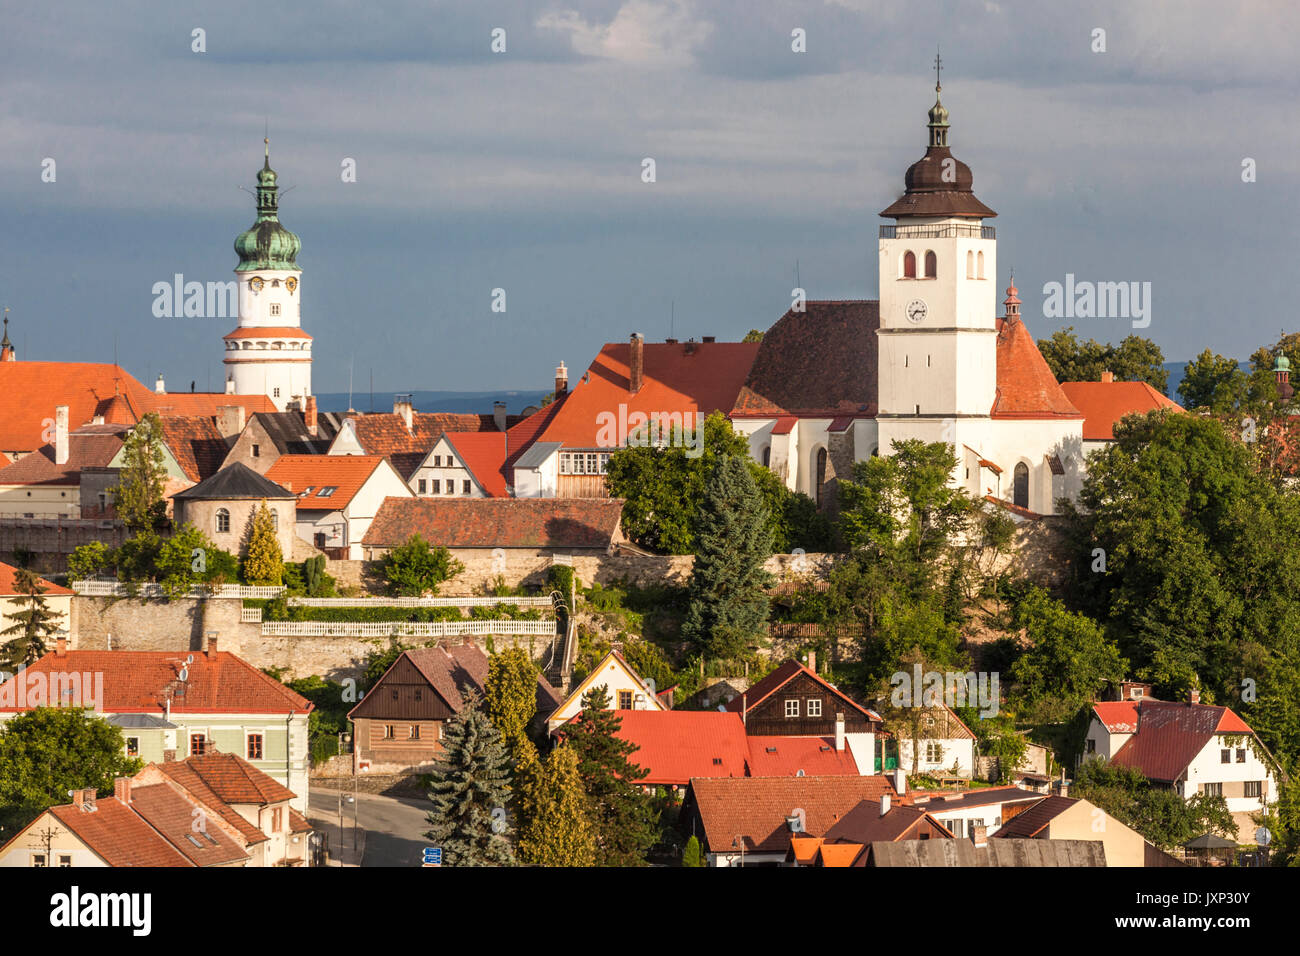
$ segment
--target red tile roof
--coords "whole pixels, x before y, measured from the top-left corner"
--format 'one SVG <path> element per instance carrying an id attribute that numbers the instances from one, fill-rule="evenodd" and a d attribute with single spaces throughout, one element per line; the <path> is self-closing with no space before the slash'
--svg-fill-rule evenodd
<path id="1" fill-rule="evenodd" d="M 16 576 L 19 569 L 6 563 L 0 562 L 0 597 L 12 597 L 20 594 L 17 588 Z M 75 593 L 69 589 L 53 583 L 43 578 L 39 578 L 39 584 L 45 588 L 44 596 L 69 595 Z"/>
<path id="2" fill-rule="evenodd" d="M 637 745 L 638 749 L 627 759 L 650 772 L 640 783 L 649 785 L 686 785 L 694 777 L 742 777 L 746 775 L 747 746 L 744 727 L 738 714 L 713 711 L 675 711 L 621 710 L 617 712 L 622 722 L 616 736 Z"/>
<path id="3" fill-rule="evenodd" d="M 94 801 L 94 811 L 70 804 L 52 807 L 48 811 L 111 867 L 181 867 L 196 865 L 162 836 L 142 817 L 114 797 Z"/>
<path id="4" fill-rule="evenodd" d="M 1134 701 L 1109 701 L 1095 703 L 1093 709 L 1095 714 L 1109 732 L 1130 734 L 1136 732 L 1138 721 L 1138 703 Z"/>
<path id="5" fill-rule="evenodd" d="M 76 486 L 80 484 L 80 473 L 86 467 L 106 467 L 123 446 L 124 432 L 111 426 L 87 426 L 71 433 L 68 437 L 68 461 L 63 464 L 55 464 L 55 450 L 53 444 L 47 444 L 0 469 L 0 485 L 45 485 Z"/>
<path id="6" fill-rule="evenodd" d="M 130 405 L 132 399 L 137 409 L 150 399 L 151 391 L 119 366 L 97 363 L 13 361 L 0 363 L 0 451 L 25 453 L 45 445 L 46 419 L 53 420 L 57 405 L 69 405 L 69 426 L 73 429 L 88 422 L 121 391 L 126 396 L 120 404 Z M 126 423 L 134 424 L 138 417 L 130 417 Z"/>
<path id="7" fill-rule="evenodd" d="M 186 416 L 162 417 L 160 421 L 164 441 L 187 477 L 194 482 L 201 481 L 218 472 L 230 448 L 212 416 Z"/>
<path id="8" fill-rule="evenodd" d="M 227 824 L 238 832 L 245 845 L 253 845 L 271 840 L 270 836 L 245 818 L 234 808 L 222 800 L 189 764 L 188 760 L 151 764 L 138 773 L 137 778 L 156 779 L 155 774 L 165 777 L 190 794 L 197 800 L 217 813 Z"/>
<path id="9" fill-rule="evenodd" d="M 459 460 L 469 471 L 472 476 L 490 497 L 505 497 L 507 493 L 507 482 L 505 468 L 507 457 L 507 432 L 446 432 L 443 437 L 451 444 Z"/>
<path id="10" fill-rule="evenodd" d="M 842 775 L 858 775 L 859 769 L 851 751 L 846 747 L 840 751 L 835 750 L 835 737 L 801 736 L 749 736 L 749 773 L 754 777 L 797 776 L 801 770 L 805 776 Z"/>
<path id="11" fill-rule="evenodd" d="M 1070 402 L 1084 414 L 1083 439 L 1089 441 L 1114 441 L 1113 426 L 1126 414 L 1141 414 L 1161 408 L 1170 408 L 1183 411 L 1181 407 L 1145 382 L 1063 382 L 1060 387 Z"/>
<path id="12" fill-rule="evenodd" d="M 345 508 L 384 461 L 379 455 L 303 455 L 281 455 L 265 474 L 267 479 L 292 491 L 297 497 L 296 507 L 299 511 L 314 510 L 333 511 Z M 337 489 L 327 496 L 321 498 L 320 490 L 331 487 Z M 311 494 L 303 494 L 308 488 L 312 489 Z"/>
<path id="13" fill-rule="evenodd" d="M 1148 700 L 1139 701 L 1137 731 L 1111 758 L 1111 764 L 1136 768 L 1152 781 L 1173 782 L 1180 779 L 1193 759 L 1219 734 L 1253 734 L 1251 728 L 1228 707 Z"/>
<path id="14" fill-rule="evenodd" d="M 371 548 L 393 548 L 403 543 L 413 534 L 418 534 L 432 545 L 453 548 L 554 548 L 609 549 L 618 539 L 623 500 L 598 498 L 407 498 L 387 497 L 361 542 Z"/>
<path id="15" fill-rule="evenodd" d="M 627 417 L 635 413 L 673 415 L 684 418 L 686 413 L 707 418 L 713 411 L 730 411 L 759 347 L 758 343 L 643 343 L 643 386 L 634 394 L 629 391 L 629 369 L 630 343 L 607 343 L 593 361 L 584 378 L 572 386 L 563 403 L 536 437 L 537 441 L 558 442 L 569 448 L 617 447 L 627 436 L 609 434 L 608 423 L 613 421 L 620 432 Z"/>
<path id="16" fill-rule="evenodd" d="M 1040 833 L 1047 827 L 1054 818 L 1077 803 L 1078 799 L 1058 796 L 1049 796 L 1013 817 L 1001 826 L 993 836 L 1000 839 L 1019 838 L 1038 838 Z"/>
<path id="17" fill-rule="evenodd" d="M 882 801 L 878 799 L 866 799 L 854 807 L 824 833 L 824 846 L 840 841 L 862 845 L 878 841 L 893 841 L 904 839 L 929 817 L 928 810 L 923 806 L 901 805 L 894 802 L 885 813 L 881 813 Z M 948 831 L 939 821 L 932 821 L 946 832 Z"/>
<path id="18" fill-rule="evenodd" d="M 311 340 L 312 336 L 299 327 L 240 327 L 222 337 L 227 340 L 236 339 L 294 339 Z"/>
<path id="19" fill-rule="evenodd" d="M 142 818 L 195 866 L 208 866 L 234 863 L 248 860 L 248 854 L 218 826 L 203 826 L 198 832 L 194 828 L 196 810 L 203 811 L 196 801 L 187 798 L 167 783 L 131 787 L 129 807 Z"/>
<path id="20" fill-rule="evenodd" d="M 263 412 L 273 412 L 277 410 L 273 401 L 265 395 L 240 395 L 211 392 L 200 393 L 182 392 L 161 394 L 150 392 L 140 404 L 139 416 L 153 411 L 165 418 L 175 416 L 219 416 L 221 407 L 243 406 L 247 415 Z"/>
<path id="21" fill-rule="evenodd" d="M 858 703 L 823 678 L 793 659 L 788 659 L 776 669 L 751 686 L 745 694 L 734 698 L 725 704 L 728 711 L 740 712 L 746 705 L 751 711 L 800 673 L 806 674 L 833 693 L 847 705 L 871 720 L 880 721 L 880 716 L 866 707 Z"/>
<path id="22" fill-rule="evenodd" d="M 1004 318 L 997 319 L 997 391 L 991 411 L 992 418 L 1067 419 L 1080 419 L 1084 417 L 1065 395 L 1023 322 Z"/>
<path id="23" fill-rule="evenodd" d="M 408 479 L 445 432 L 467 432 L 496 431 L 495 419 L 489 414 L 431 413 L 413 412 L 412 417 L 412 429 L 408 431 L 401 415 L 390 413 L 349 414 L 346 419 L 352 422 L 354 435 L 366 454 L 385 456 L 404 479 Z M 507 426 L 517 421 L 517 416 L 508 416 Z"/>
<path id="24" fill-rule="evenodd" d="M 191 756 L 182 761 L 164 762 L 155 766 L 182 786 L 197 778 L 220 800 L 228 804 L 265 806 L 294 800 L 296 794 L 236 754 L 213 751 L 199 756 Z"/>
<path id="25" fill-rule="evenodd" d="M 70 650 L 61 655 L 56 652 L 48 653 L 29 668 L 27 673 L 38 672 L 47 676 L 56 672 L 103 674 L 103 700 L 96 702 L 98 710 L 112 714 L 133 713 L 162 714 L 166 709 L 165 702 L 170 695 L 172 713 L 307 714 L 313 707 L 312 703 L 231 653 L 218 651 L 214 658 L 203 652 L 194 652 L 185 682 L 179 680 L 179 671 L 186 666 L 187 651 L 118 651 Z M 1 712 L 20 712 L 27 709 L 16 704 L 0 704 Z"/>

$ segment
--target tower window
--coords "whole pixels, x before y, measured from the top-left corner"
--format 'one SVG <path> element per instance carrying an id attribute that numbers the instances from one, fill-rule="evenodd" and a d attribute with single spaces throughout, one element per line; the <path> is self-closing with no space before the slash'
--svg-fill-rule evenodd
<path id="1" fill-rule="evenodd" d="M 931 356 L 927 354 L 927 367 L 931 367 Z"/>
<path id="2" fill-rule="evenodd" d="M 273 389 L 273 397 L 277 398 L 280 397 L 280 389 L 277 387 Z"/>
<path id="3" fill-rule="evenodd" d="M 219 533 L 229 533 L 230 529 L 230 513 L 226 508 L 220 508 L 216 513 L 216 531 Z"/>
<path id="4" fill-rule="evenodd" d="M 903 278 L 916 278 L 916 258 L 913 252 L 908 251 L 904 253 L 903 262 Z"/>
<path id="5" fill-rule="evenodd" d="M 909 361 L 910 357 L 906 355 L 905 356 L 904 366 L 905 368 L 909 367 Z"/>
<path id="6" fill-rule="evenodd" d="M 1016 506 L 1029 508 L 1029 478 L 1028 467 L 1022 462 L 1015 465 L 1013 484 L 1013 502 Z"/>
<path id="7" fill-rule="evenodd" d="M 974 259 L 974 252 L 969 250 L 968 249 L 966 256 L 966 278 L 971 279 L 975 278 Z"/>
<path id="8" fill-rule="evenodd" d="M 815 462 L 815 501 L 819 507 L 822 503 L 822 497 L 823 487 L 826 481 L 827 461 L 827 452 L 825 448 L 820 448 L 817 452 Z"/>
<path id="9" fill-rule="evenodd" d="M 978 253 L 977 260 L 977 266 L 978 270 L 977 274 L 979 279 L 985 279 L 984 264 L 984 254 L 982 251 Z"/>
<path id="10" fill-rule="evenodd" d="M 937 278 L 937 255 L 932 251 L 927 251 L 925 255 L 925 276 L 928 278 Z"/>
<path id="11" fill-rule="evenodd" d="M 270 315 L 274 316 L 278 316 L 281 314 L 280 307 L 280 303 L 274 303 L 270 305 Z"/>

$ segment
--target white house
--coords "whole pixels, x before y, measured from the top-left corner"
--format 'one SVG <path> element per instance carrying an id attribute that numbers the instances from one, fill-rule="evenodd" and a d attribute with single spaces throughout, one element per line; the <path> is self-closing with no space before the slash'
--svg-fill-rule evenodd
<path id="1" fill-rule="evenodd" d="M 984 827 L 986 836 L 992 836 L 1013 813 L 1008 815 L 1007 806 L 1021 810 L 1042 800 L 1043 794 L 1013 786 L 1005 786 L 952 792 L 912 792 L 907 795 L 907 803 L 926 811 L 958 837 L 974 836 L 976 827 Z"/>
<path id="2" fill-rule="evenodd" d="M 975 735 L 954 712 L 944 706 L 931 709 L 922 719 L 919 759 L 915 771 L 922 774 L 952 773 L 960 777 L 974 777 L 975 755 Z M 898 749 L 898 767 L 908 773 L 913 773 L 912 740 L 904 733 L 896 733 Z"/>
<path id="3" fill-rule="evenodd" d="M 409 487 L 390 463 L 381 456 L 282 455 L 266 473 L 266 478 L 293 492 L 297 497 L 296 534 L 320 549 L 330 549 L 351 560 L 362 559 L 361 541 L 386 497 L 413 497 Z"/>
<path id="4" fill-rule="evenodd" d="M 653 687 L 637 674 L 618 651 L 611 649 L 582 681 L 578 683 L 546 722 L 550 734 L 582 711 L 582 699 L 592 689 L 603 686 L 609 699 L 611 708 L 619 710 L 643 710 L 666 711 L 670 709 Z"/>
<path id="5" fill-rule="evenodd" d="M 409 479 L 409 485 L 418 497 L 504 497 L 507 493 L 505 469 L 507 450 L 507 434 L 503 432 L 443 432 Z"/>

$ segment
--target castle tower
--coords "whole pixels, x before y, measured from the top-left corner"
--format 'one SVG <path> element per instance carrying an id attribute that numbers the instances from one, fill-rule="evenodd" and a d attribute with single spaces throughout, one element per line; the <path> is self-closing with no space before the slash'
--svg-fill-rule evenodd
<path id="1" fill-rule="evenodd" d="M 277 174 L 269 165 L 269 144 L 267 140 L 264 165 L 257 175 L 257 218 L 253 226 L 238 236 L 233 246 L 239 257 L 235 272 L 238 288 L 239 326 L 224 337 L 227 392 L 268 395 L 279 411 L 284 411 L 290 402 L 304 404 L 311 391 L 312 337 L 300 329 L 301 272 L 295 260 L 301 246 L 300 239 L 279 222 Z"/>

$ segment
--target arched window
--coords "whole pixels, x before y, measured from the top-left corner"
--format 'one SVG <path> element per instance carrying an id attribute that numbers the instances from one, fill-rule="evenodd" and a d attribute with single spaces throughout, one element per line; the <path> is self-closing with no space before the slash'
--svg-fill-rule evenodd
<path id="1" fill-rule="evenodd" d="M 984 266 L 984 255 L 983 251 L 979 251 L 977 258 L 977 275 L 979 279 L 985 279 Z"/>
<path id="2" fill-rule="evenodd" d="M 229 533 L 230 529 L 230 514 L 228 510 L 224 508 L 220 508 L 216 513 L 216 531 L 219 533 Z"/>
<path id="3" fill-rule="evenodd" d="M 932 251 L 927 251 L 925 255 L 925 276 L 928 278 L 937 278 L 937 255 Z"/>
<path id="4" fill-rule="evenodd" d="M 827 457 L 827 452 L 825 448 L 820 448 L 817 452 L 815 462 L 815 500 L 819 508 L 822 504 L 822 497 L 823 487 L 826 479 Z"/>
<path id="5" fill-rule="evenodd" d="M 908 251 L 904 253 L 903 262 L 903 278 L 916 278 L 916 258 L 913 252 Z"/>
<path id="6" fill-rule="evenodd" d="M 1029 508 L 1029 473 L 1027 465 L 1022 462 L 1017 464 L 1014 469 L 1013 488 L 1013 502 L 1017 507 Z"/>
<path id="7" fill-rule="evenodd" d="M 975 278 L 974 256 L 974 252 L 968 249 L 966 259 L 966 278 L 971 279 Z"/>
<path id="8" fill-rule="evenodd" d="M 274 531 L 278 532 L 279 528 L 279 517 L 277 511 L 271 510 L 271 522 Z"/>
<path id="9" fill-rule="evenodd" d="M 762 465 L 766 468 L 770 468 L 771 449 L 769 444 L 762 449 Z"/>

